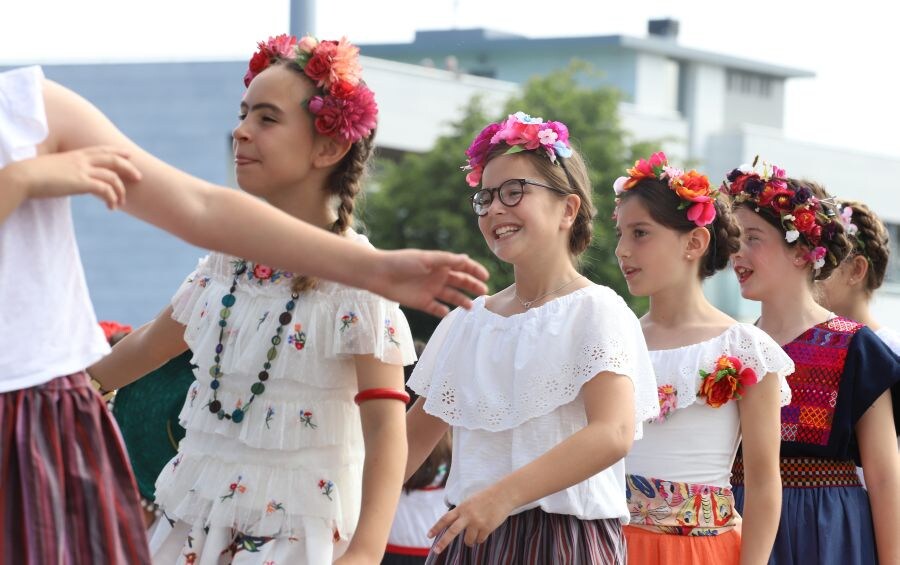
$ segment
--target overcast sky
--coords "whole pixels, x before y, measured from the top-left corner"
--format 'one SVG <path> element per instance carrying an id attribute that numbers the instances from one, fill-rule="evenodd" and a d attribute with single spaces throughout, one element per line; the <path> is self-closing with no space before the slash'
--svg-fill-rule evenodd
<path id="1" fill-rule="evenodd" d="M 896 30 L 900 8 L 896 3 L 861 0 L 840 4 L 840 9 L 822 7 L 834 3 L 784 0 L 757 0 L 750 2 L 684 0 L 669 2 L 657 0 L 606 1 L 386 0 L 319 0 L 315 8 L 315 33 L 327 39 L 346 34 L 355 43 L 411 41 L 416 29 L 444 29 L 454 27 L 487 27 L 531 37 L 622 34 L 644 37 L 648 18 L 673 17 L 680 21 L 679 41 L 682 45 L 813 71 L 817 78 L 790 80 L 787 88 L 786 133 L 789 137 L 900 157 L 900 64 L 900 31 Z M 149 0 L 3 0 L 0 22 L 0 64 L 167 60 L 245 59 L 252 54 L 257 40 L 288 30 L 289 0 Z"/>

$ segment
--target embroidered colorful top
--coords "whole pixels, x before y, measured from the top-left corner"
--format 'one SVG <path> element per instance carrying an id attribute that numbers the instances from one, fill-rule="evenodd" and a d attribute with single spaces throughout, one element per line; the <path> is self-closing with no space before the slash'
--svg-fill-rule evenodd
<path id="1" fill-rule="evenodd" d="M 860 461 L 858 447 L 854 428 L 859 419 L 878 397 L 889 389 L 893 389 L 895 425 L 900 429 L 898 398 L 900 391 L 900 364 L 896 355 L 869 329 L 851 320 L 841 317 L 837 317 L 811 328 L 783 347 L 796 364 L 796 371 L 787 378 L 793 393 L 793 401 L 782 409 L 782 437 L 781 454 L 786 457 L 811 456 Z"/>
<path id="2" fill-rule="evenodd" d="M 248 536 L 306 536 L 311 525 L 345 539 L 352 535 L 359 514 L 363 448 L 358 408 L 352 403 L 357 386 L 353 354 L 372 354 L 388 364 L 410 364 L 415 358 L 409 327 L 398 305 L 361 290 L 324 281 L 298 297 L 290 325 L 274 340 L 286 299 L 290 299 L 292 275 L 250 263 L 234 284 L 234 258 L 214 253 L 205 258 L 172 299 L 174 319 L 185 325 L 185 339 L 194 353 L 197 381 L 192 385 L 179 418 L 188 433 L 179 446 L 179 454 L 163 470 L 157 482 L 157 500 L 169 518 L 200 527 L 233 528 Z M 206 408 L 215 395 L 211 385 L 216 381 L 215 397 L 228 410 L 242 407 L 265 359 L 270 359 L 265 394 L 256 397 L 239 425 L 218 418 Z M 207 316 L 205 310 L 231 292 L 235 296 L 221 340 L 222 354 L 216 355 L 220 329 L 218 307 Z M 214 380 L 209 372 L 216 362 L 222 373 Z M 366 245 L 366 237 L 351 232 L 351 237 Z M 348 312 L 352 313 L 352 323 L 344 324 Z"/>

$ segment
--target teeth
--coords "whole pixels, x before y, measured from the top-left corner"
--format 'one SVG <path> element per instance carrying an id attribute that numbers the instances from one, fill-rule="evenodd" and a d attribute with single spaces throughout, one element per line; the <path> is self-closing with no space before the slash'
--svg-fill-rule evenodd
<path id="1" fill-rule="evenodd" d="M 505 226 L 498 228 L 494 231 L 495 237 L 500 237 L 506 234 L 519 231 L 519 228 L 514 226 Z"/>

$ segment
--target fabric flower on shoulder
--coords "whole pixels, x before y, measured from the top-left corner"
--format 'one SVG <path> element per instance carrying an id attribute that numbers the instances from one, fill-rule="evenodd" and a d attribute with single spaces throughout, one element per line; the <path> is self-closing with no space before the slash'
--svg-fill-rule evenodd
<path id="1" fill-rule="evenodd" d="M 754 385 L 758 379 L 752 368 L 742 368 L 742 364 L 738 358 L 722 355 L 716 362 L 712 372 L 708 372 L 702 369 L 698 372 L 703 379 L 697 396 L 705 398 L 707 404 L 715 408 L 719 408 L 731 400 L 740 400 L 746 386 Z"/>

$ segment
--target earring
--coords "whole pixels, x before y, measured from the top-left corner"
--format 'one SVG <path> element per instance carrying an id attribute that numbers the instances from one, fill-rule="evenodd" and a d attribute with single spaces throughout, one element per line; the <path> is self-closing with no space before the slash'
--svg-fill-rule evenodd
<path id="1" fill-rule="evenodd" d="M 687 260 L 691 260 L 692 257 L 691 254 L 686 254 L 685 257 Z"/>

